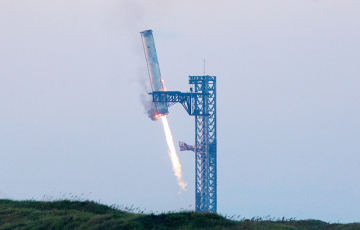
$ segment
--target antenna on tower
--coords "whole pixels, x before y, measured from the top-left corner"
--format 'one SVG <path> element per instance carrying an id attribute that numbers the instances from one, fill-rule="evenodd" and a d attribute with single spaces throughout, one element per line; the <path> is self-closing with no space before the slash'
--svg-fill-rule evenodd
<path id="1" fill-rule="evenodd" d="M 205 59 L 204 61 L 204 65 L 203 72 L 203 76 L 205 76 Z"/>

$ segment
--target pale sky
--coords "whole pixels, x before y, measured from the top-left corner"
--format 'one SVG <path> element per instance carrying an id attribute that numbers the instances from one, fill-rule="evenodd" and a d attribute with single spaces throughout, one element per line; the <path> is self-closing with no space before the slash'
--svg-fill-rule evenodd
<path id="1" fill-rule="evenodd" d="M 308 218 L 334 222 L 358 222 L 360 210 L 359 190 L 360 138 L 360 0 L 302 0 L 296 1 L 278 0 L 218 1 L 210 0 L 188 1 L 73 0 L 50 1 L 0 0 L 0 198 L 42 200 L 43 196 L 57 198 L 74 195 L 108 204 L 131 205 L 147 210 L 162 211 L 193 209 L 195 200 L 195 165 L 193 152 L 178 152 L 187 188 L 187 192 L 181 192 L 173 172 L 161 123 L 152 121 L 146 115 L 140 99 L 149 83 L 140 32 L 152 28 L 162 75 L 168 90 L 189 91 L 188 76 L 203 74 L 203 60 L 206 59 L 206 74 L 217 76 L 218 196 L 218 212 L 230 215 L 236 214 L 245 217 L 262 216 Z M 183 141 L 194 145 L 194 117 L 190 117 L 178 103 L 170 108 L 168 118 L 175 142 Z"/>

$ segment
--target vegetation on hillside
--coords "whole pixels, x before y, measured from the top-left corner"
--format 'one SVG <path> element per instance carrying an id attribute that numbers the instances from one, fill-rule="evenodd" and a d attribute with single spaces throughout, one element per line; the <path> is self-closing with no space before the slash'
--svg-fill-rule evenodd
<path id="1" fill-rule="evenodd" d="M 21 229 L 35 229 L 39 230 L 44 229 L 110 229 L 184 229 L 222 229 L 226 230 L 249 229 L 269 230 L 302 229 L 317 229 L 350 230 L 360 229 L 360 223 L 346 224 L 331 224 L 317 220 L 269 219 L 255 218 L 237 221 L 228 219 L 220 215 L 212 213 L 197 213 L 189 211 L 154 214 L 134 213 L 125 209 L 115 206 L 110 207 L 93 201 L 72 201 L 68 200 L 50 201 L 16 201 L 4 199 L 0 201 L 0 230 Z"/>

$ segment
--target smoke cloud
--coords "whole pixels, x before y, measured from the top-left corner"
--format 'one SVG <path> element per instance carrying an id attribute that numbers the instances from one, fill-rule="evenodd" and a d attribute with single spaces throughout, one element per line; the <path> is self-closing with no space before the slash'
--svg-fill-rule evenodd
<path id="1" fill-rule="evenodd" d="M 157 120 L 156 115 L 155 117 L 156 111 L 156 107 L 154 102 L 152 102 L 152 97 L 147 93 L 151 92 L 150 87 L 148 83 L 149 81 L 144 72 L 142 67 L 139 75 L 139 79 L 138 82 L 141 88 L 140 89 L 140 100 L 143 106 L 144 106 L 145 112 L 151 120 Z"/>
<path id="2" fill-rule="evenodd" d="M 124 42 L 130 46 L 133 54 L 136 59 L 137 71 L 137 81 L 140 87 L 140 93 L 139 98 L 143 106 L 145 111 L 144 113 L 152 120 L 158 120 L 155 116 L 156 110 L 156 106 L 152 101 L 152 97 L 147 93 L 152 92 L 149 81 L 148 73 L 146 67 L 146 61 L 142 44 L 140 33 L 141 30 L 150 29 L 146 27 L 146 18 L 150 17 L 147 10 L 151 5 L 147 5 L 140 1 L 125 0 L 118 4 L 116 12 L 119 18 L 120 23 L 119 27 L 124 28 L 121 31 L 123 37 L 124 33 L 126 38 Z M 115 24 L 118 22 L 114 22 Z"/>
<path id="3" fill-rule="evenodd" d="M 157 120 L 156 115 L 155 117 L 156 111 L 155 103 L 153 102 L 152 101 L 150 96 L 150 101 L 148 95 L 144 94 L 146 93 L 141 93 L 141 97 L 140 99 L 144 107 L 145 111 L 145 112 L 151 120 Z"/>

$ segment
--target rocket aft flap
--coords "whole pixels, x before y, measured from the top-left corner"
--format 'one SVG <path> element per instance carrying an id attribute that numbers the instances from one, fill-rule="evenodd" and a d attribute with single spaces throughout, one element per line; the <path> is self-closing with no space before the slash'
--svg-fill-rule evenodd
<path id="1" fill-rule="evenodd" d="M 152 91 L 166 91 L 166 90 L 163 84 L 163 80 L 162 80 L 158 61 L 152 30 L 146 30 L 142 32 L 140 32 L 141 34 L 145 54 L 148 70 L 151 84 L 152 88 Z M 155 103 L 156 109 L 157 110 L 154 115 L 154 116 L 162 114 L 168 114 L 168 107 L 166 102 L 157 102 Z"/>

